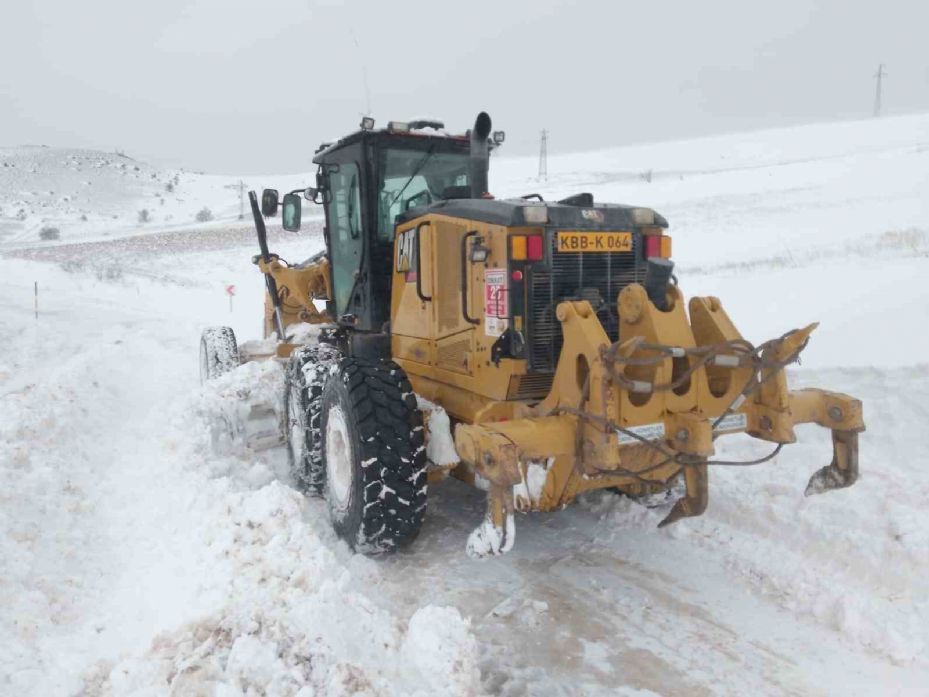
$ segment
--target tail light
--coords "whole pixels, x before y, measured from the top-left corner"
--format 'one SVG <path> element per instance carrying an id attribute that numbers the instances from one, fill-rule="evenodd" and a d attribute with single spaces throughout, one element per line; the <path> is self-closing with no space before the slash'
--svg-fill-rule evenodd
<path id="1" fill-rule="evenodd" d="M 671 238 L 667 236 L 657 235 L 645 235 L 644 240 L 645 254 L 646 258 L 657 257 L 666 259 L 671 257 L 672 253 L 672 247 Z"/>
<path id="2" fill-rule="evenodd" d="M 660 237 L 661 243 L 660 256 L 666 259 L 672 257 L 672 239 L 669 235 Z"/>
<path id="3" fill-rule="evenodd" d="M 532 235 L 527 238 L 527 253 L 529 261 L 541 261 L 544 257 L 544 248 L 543 237 L 540 235 Z"/>
<path id="4" fill-rule="evenodd" d="M 514 235 L 510 237 L 510 258 L 515 261 L 541 261 L 544 257 L 544 247 L 543 236 L 539 235 Z"/>

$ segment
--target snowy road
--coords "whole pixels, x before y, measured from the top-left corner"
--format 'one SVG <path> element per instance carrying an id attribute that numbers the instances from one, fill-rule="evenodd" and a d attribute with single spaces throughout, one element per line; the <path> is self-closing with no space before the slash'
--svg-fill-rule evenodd
<path id="1" fill-rule="evenodd" d="M 864 399 L 868 429 L 861 439 L 862 478 L 854 488 L 807 499 L 802 494 L 806 479 L 830 457 L 829 434 L 812 426 L 799 429 L 800 441 L 763 468 L 712 470 L 708 513 L 658 532 L 662 513 L 604 492 L 557 514 L 520 516 L 515 549 L 503 558 L 474 562 L 463 553 L 465 538 L 484 513 L 481 495 L 452 480 L 431 488 L 426 525 L 412 549 L 377 561 L 353 555 L 329 530 L 324 505 L 292 489 L 283 452 L 219 454 L 210 446 L 209 415 L 224 389 L 281 378 L 272 365 L 249 365 L 208 389 L 197 388 L 197 343 L 202 326 L 228 322 L 242 338 L 258 336 L 263 288 L 241 230 L 213 230 L 97 246 L 61 245 L 44 253 L 0 258 L 0 641 L 0 695 L 392 694 L 708 694 L 926 694 L 929 677 L 929 565 L 929 456 L 922 441 L 929 410 L 927 233 L 916 216 L 825 251 L 835 230 L 785 263 L 779 249 L 745 248 L 714 266 L 704 248 L 680 283 L 687 294 L 718 294 L 748 338 L 757 341 L 808 321 L 824 320 L 791 384 L 841 390 Z M 318 235 L 276 240 L 275 250 L 298 259 L 319 249 Z M 739 437 L 726 440 L 723 455 L 750 456 L 765 447 Z M 701 210 L 679 204 L 689 229 L 712 229 Z M 925 203 L 901 174 L 898 200 Z M 40 318 L 33 319 L 33 282 L 40 287 Z M 237 286 L 232 309 L 223 288 Z"/>
<path id="2" fill-rule="evenodd" d="M 95 660 L 144 655 L 157 631 L 168 633 L 145 658 L 115 664 L 126 682 L 107 678 L 107 689 L 127 693 L 171 665 L 181 665 L 197 654 L 181 627 L 193 620 L 207 636 L 224 627 L 230 642 L 208 654 L 224 665 L 236 640 L 256 633 L 240 616 L 265 613 L 258 626 L 277 625 L 275 647 L 311 629 L 296 621 L 303 603 L 332 604 L 334 591 L 393 629 L 395 643 L 405 641 L 403 623 L 425 606 L 457 608 L 461 642 L 477 641 L 471 652 L 485 692 L 508 694 L 612 694 L 621 686 L 666 694 L 828 694 L 839 684 L 850 693 L 871 694 L 892 685 L 901 693 L 918 693 L 929 681 L 922 627 L 912 628 L 904 616 L 918 607 L 917 621 L 926 618 L 926 590 L 910 588 L 905 578 L 882 577 L 889 563 L 905 574 L 928 572 L 925 531 L 909 529 L 926 494 L 926 456 L 912 455 L 881 427 L 880 403 L 908 421 L 882 424 L 905 438 L 929 417 L 921 400 L 888 400 L 888 385 L 927 394 L 929 373 L 865 369 L 823 370 L 821 384 L 853 392 L 868 403 L 870 431 L 863 440 L 863 479 L 855 489 L 805 501 L 801 494 L 806 477 L 828 457 L 828 433 L 805 428 L 802 442 L 764 470 L 713 472 L 709 513 L 660 533 L 654 527 L 662 515 L 610 494 L 598 495 L 560 514 L 520 517 L 515 550 L 504 558 L 479 563 L 463 555 L 464 538 L 483 513 L 481 495 L 451 480 L 431 489 L 428 522 L 411 551 L 375 562 L 354 556 L 328 532 L 323 506 L 288 489 L 283 453 L 273 451 L 256 461 L 212 454 L 198 410 L 204 403 L 196 389 L 196 336 L 217 310 L 213 289 L 158 283 L 130 276 L 114 283 L 32 262 L 17 267 L 7 259 L 0 287 L 4 321 L 14 323 L 2 348 L 5 458 L 3 617 L 7 637 L 2 663 L 17 669 L 1 679 L 32 694 L 66 694 L 111 672 L 111 662 L 85 673 Z M 327 647 L 315 681 L 344 686 L 334 667 L 360 659 L 341 617 L 323 617 L 322 643 L 344 643 L 340 650 Z M 29 292 L 33 276 L 48 293 L 38 322 L 32 319 Z M 379 673 L 392 657 L 385 649 L 358 663 L 363 673 Z M 196 268 L 236 269 L 213 252 L 199 254 Z M 907 492 L 901 468 L 921 469 L 920 491 Z M 314 560 L 318 572 L 295 584 L 294 575 Z M 261 580 L 252 588 L 242 577 L 244 567 Z M 894 559 L 892 534 L 907 536 Z M 805 382 L 819 382 L 817 372 L 794 376 Z M 257 310 L 251 300 L 234 317 Z M 270 531 L 242 536 L 241 527 Z"/>

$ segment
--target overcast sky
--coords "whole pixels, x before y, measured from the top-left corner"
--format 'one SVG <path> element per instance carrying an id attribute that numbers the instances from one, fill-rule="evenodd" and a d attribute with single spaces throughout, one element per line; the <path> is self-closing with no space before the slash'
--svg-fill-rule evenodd
<path id="1" fill-rule="evenodd" d="M 0 145 L 35 143 L 123 150 L 142 159 L 220 173 L 307 172 L 315 145 L 356 128 L 360 115 L 369 111 L 380 123 L 423 115 L 441 118 L 454 130 L 467 129 L 479 109 L 490 111 L 495 128 L 507 130 L 507 152 L 534 153 L 541 128 L 550 130 L 550 153 L 769 126 L 870 116 L 874 97 L 874 74 L 880 61 L 887 65 L 883 104 L 890 114 L 929 110 L 929 0 L 839 1 L 778 0 L 620 1 L 446 2 L 330 0 L 5 0 L 0 19 Z"/>

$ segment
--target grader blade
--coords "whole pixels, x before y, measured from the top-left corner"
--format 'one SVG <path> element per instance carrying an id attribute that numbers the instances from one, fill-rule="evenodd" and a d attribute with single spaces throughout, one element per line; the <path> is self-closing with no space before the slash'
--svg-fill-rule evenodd
<path id="1" fill-rule="evenodd" d="M 812 475 L 805 490 L 806 496 L 822 493 L 836 489 L 847 488 L 856 482 L 858 477 L 858 431 L 852 431 L 832 430 L 833 446 L 833 458 L 830 464 L 822 468 Z"/>
<path id="2" fill-rule="evenodd" d="M 282 427 L 282 419 L 274 405 L 262 402 L 250 403 L 240 410 L 240 414 L 244 414 L 242 429 L 246 446 L 253 451 L 260 451 L 281 445 L 286 442 L 286 435 Z"/>

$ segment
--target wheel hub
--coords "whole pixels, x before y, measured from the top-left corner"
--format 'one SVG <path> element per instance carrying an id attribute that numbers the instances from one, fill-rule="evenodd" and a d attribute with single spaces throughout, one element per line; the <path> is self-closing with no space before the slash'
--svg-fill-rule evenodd
<path id="1" fill-rule="evenodd" d="M 289 444 L 293 458 L 293 463 L 298 467 L 302 466 L 306 443 L 305 413 L 303 411 L 301 402 L 299 399 L 301 393 L 300 389 L 292 385 L 288 402 L 288 414 L 290 427 L 289 438 Z"/>
<path id="2" fill-rule="evenodd" d="M 326 431 L 326 461 L 328 488 L 331 505 L 340 510 L 347 509 L 351 496 L 351 488 L 353 480 L 353 471 L 352 452 L 349 432 L 344 411 L 338 406 L 333 406 L 329 409 Z"/>

